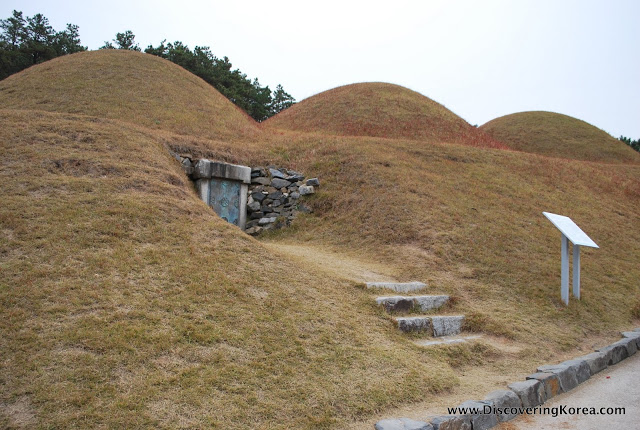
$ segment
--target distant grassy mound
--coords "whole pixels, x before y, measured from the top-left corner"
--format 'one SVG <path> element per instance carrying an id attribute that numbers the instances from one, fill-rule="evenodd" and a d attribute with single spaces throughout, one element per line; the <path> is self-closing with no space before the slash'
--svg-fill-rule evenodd
<path id="1" fill-rule="evenodd" d="M 501 145 L 481 133 L 461 118 L 440 104 L 416 92 L 400 86 L 386 83 L 360 83 L 335 88 L 310 97 L 281 112 L 263 123 L 268 128 L 346 136 L 363 136 L 437 141 L 460 142 L 479 146 L 500 147 Z"/>
<path id="2" fill-rule="evenodd" d="M 27 69 L 0 82 L 0 107 L 15 109 L 31 109 L 81 114 L 126 121 L 151 128 L 170 131 L 178 134 L 200 136 L 216 139 L 254 136 L 258 131 L 256 124 L 250 117 L 204 81 L 171 62 L 151 55 L 122 50 L 101 50 L 63 56 Z"/>
<path id="3" fill-rule="evenodd" d="M 581 160 L 607 162 L 640 162 L 640 154 L 602 130 L 581 120 L 562 114 L 540 111 L 532 111 L 512 114 L 495 119 L 481 126 L 481 130 L 512 148 L 521 151 L 551 156 Z"/>

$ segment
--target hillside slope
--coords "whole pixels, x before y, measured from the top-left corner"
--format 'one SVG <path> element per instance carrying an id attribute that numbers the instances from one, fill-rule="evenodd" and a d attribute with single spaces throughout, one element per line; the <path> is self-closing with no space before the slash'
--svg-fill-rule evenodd
<path id="1" fill-rule="evenodd" d="M 533 111 L 507 115 L 490 121 L 480 127 L 481 130 L 512 148 L 521 151 L 551 156 L 580 160 L 617 163 L 622 162 L 640 162 L 640 154 L 602 130 L 581 120 L 562 114 L 540 111 Z"/>
<path id="2" fill-rule="evenodd" d="M 489 391 L 528 374 L 540 363 L 578 355 L 640 321 L 640 230 L 640 165 L 590 163 L 521 152 L 472 147 L 455 126 L 455 118 L 435 123 L 440 134 L 393 138 L 397 122 L 383 138 L 289 131 L 266 126 L 260 132 L 223 110 L 188 111 L 193 77 L 168 63 L 139 54 L 69 56 L 84 71 L 76 72 L 57 59 L 1 83 L 0 97 L 16 109 L 0 110 L 0 337 L 0 427 L 104 428 L 344 428 L 354 421 L 374 421 L 400 405 L 431 404 L 461 387 L 466 400 L 470 387 Z M 278 165 L 319 177 L 322 185 L 308 201 L 315 212 L 298 217 L 291 228 L 266 235 L 267 246 L 222 221 L 196 197 L 193 187 L 167 149 L 253 166 Z M 467 315 L 466 330 L 480 332 L 491 341 L 421 350 L 395 328 L 390 317 L 373 304 L 373 295 L 340 274 L 355 260 L 365 269 L 379 267 L 400 281 L 417 280 L 429 282 L 428 293 L 449 293 L 453 302 L 446 312 Z M 584 251 L 582 259 L 582 298 L 565 308 L 559 300 L 559 234 L 540 212 L 551 211 L 572 217 L 601 247 Z M 132 77 L 118 73 L 133 96 L 113 99 L 112 61 L 132 61 Z M 184 100 L 180 109 L 155 93 L 135 93 L 135 87 L 151 81 L 176 83 L 172 100 Z M 68 101 L 58 88 L 71 85 L 63 77 L 80 73 L 94 77 Z M 314 256 L 314 247 L 323 250 L 325 270 L 304 262 Z M 278 244 L 304 252 L 294 258 L 279 250 Z M 30 111 L 17 97 L 44 102 Z M 166 119 L 159 124 L 145 120 L 152 111 Z M 444 143 L 447 131 L 458 144 Z M 60 108 L 77 114 L 48 112 Z"/>
<path id="3" fill-rule="evenodd" d="M 416 92 L 400 86 L 386 83 L 360 83 L 335 88 L 310 97 L 281 112 L 263 123 L 265 128 L 348 136 L 362 136 L 457 142 L 478 146 L 503 147 L 470 125 L 451 111 L 434 101 Z"/>
<path id="4" fill-rule="evenodd" d="M 169 61 L 151 55 L 125 50 L 100 50 L 67 55 L 29 68 L 0 82 L 0 104 L 3 108 L 20 109 L 31 109 L 71 113 L 121 120 L 155 129 L 166 130 L 179 134 L 219 139 L 245 138 L 256 135 L 259 131 L 256 122 L 203 80 Z"/>
<path id="5" fill-rule="evenodd" d="M 195 196 L 179 166 L 152 135 L 116 122 L 59 114 L 4 110 L 0 116 L 0 197 L 3 203 L 0 208 L 0 337 L 0 427 L 206 428 L 314 428 L 341 427 L 346 419 L 373 413 L 400 401 L 420 398 L 455 384 L 455 376 L 444 359 L 426 357 L 394 333 L 387 318 L 369 304 L 367 294 L 351 282 L 304 270 L 219 218 Z"/>
<path id="6" fill-rule="evenodd" d="M 323 179 L 322 188 L 314 197 L 315 214 L 297 222 L 297 228 L 274 235 L 274 240 L 333 246 L 399 268 L 406 279 L 429 280 L 434 290 L 446 292 L 458 298 L 455 312 L 467 314 L 472 329 L 531 345 L 538 359 L 588 345 L 587 337 L 616 334 L 616 330 L 632 327 L 640 315 L 640 245 L 640 212 L 640 166 L 620 164 L 615 166 L 549 158 L 518 152 L 471 148 L 463 145 L 433 144 L 418 147 L 411 141 L 364 138 L 319 137 L 310 135 L 294 141 L 285 156 L 300 171 L 311 171 Z M 582 261 L 582 301 L 572 300 L 567 310 L 560 302 L 560 235 L 542 214 L 543 210 L 569 216 L 601 247 L 597 250 L 584 250 Z"/>

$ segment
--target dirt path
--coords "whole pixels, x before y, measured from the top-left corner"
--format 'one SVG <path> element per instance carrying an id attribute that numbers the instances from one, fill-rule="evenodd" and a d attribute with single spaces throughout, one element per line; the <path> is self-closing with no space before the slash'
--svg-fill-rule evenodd
<path id="1" fill-rule="evenodd" d="M 267 247 L 278 251 L 307 266 L 311 265 L 320 270 L 334 276 L 359 282 L 375 281 L 386 282 L 391 282 L 396 281 L 395 276 L 396 270 L 379 262 L 365 261 L 364 259 L 345 255 L 329 248 L 316 245 L 293 244 L 278 242 L 261 242 Z"/>

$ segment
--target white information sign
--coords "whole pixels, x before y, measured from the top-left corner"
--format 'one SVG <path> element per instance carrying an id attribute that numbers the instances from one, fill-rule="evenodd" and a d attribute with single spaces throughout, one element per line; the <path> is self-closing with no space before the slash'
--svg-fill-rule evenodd
<path id="1" fill-rule="evenodd" d="M 573 295 L 580 300 L 580 246 L 599 248 L 597 244 L 588 236 L 568 217 L 546 212 L 542 213 L 559 229 L 562 234 L 561 243 L 561 296 L 564 303 L 568 306 L 569 298 L 569 241 L 573 242 Z"/>

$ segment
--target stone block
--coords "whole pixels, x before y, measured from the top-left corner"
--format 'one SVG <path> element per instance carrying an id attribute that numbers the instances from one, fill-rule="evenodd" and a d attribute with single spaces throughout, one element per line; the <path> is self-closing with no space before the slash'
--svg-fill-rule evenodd
<path id="1" fill-rule="evenodd" d="M 405 332 L 432 332 L 431 318 L 427 317 L 411 317 L 395 318 L 399 329 Z"/>
<path id="2" fill-rule="evenodd" d="M 266 186 L 270 184 L 271 182 L 269 178 L 263 177 L 255 177 L 251 179 L 251 183 L 253 184 L 257 184 Z"/>
<path id="3" fill-rule="evenodd" d="M 231 180 L 240 181 L 246 184 L 250 184 L 251 180 L 251 171 L 250 167 L 237 165 L 227 163 L 211 162 L 211 173 L 212 177 L 221 178 Z"/>
<path id="4" fill-rule="evenodd" d="M 626 347 L 627 351 L 629 357 L 635 354 L 636 353 L 638 349 L 637 342 L 636 338 L 624 338 L 616 342 L 616 344 L 620 344 Z"/>
<path id="5" fill-rule="evenodd" d="M 251 195 L 251 196 L 254 200 L 255 201 L 260 203 L 264 200 L 266 199 L 266 195 L 261 192 L 258 192 L 254 191 Z"/>
<path id="6" fill-rule="evenodd" d="M 415 296 L 414 300 L 416 307 L 422 311 L 426 311 L 436 309 L 442 306 L 449 300 L 449 296 L 443 295 L 439 295 L 437 296 Z"/>
<path id="7" fill-rule="evenodd" d="M 550 399 L 563 392 L 560 383 L 558 376 L 556 374 L 550 373 L 541 372 L 528 375 L 526 378 L 527 380 L 532 379 L 538 380 L 543 385 L 545 394 L 545 401 Z"/>
<path id="8" fill-rule="evenodd" d="M 525 408 L 538 406 L 544 403 L 545 399 L 544 386 L 537 380 L 531 379 L 529 380 L 516 382 L 508 385 L 508 388 L 512 390 L 520 399 L 523 407 Z"/>
<path id="9" fill-rule="evenodd" d="M 413 298 L 409 297 L 399 296 L 389 296 L 387 297 L 380 297 L 376 298 L 377 305 L 383 305 L 385 309 L 389 312 L 395 312 L 410 311 L 414 304 Z"/>
<path id="10" fill-rule="evenodd" d="M 622 344 L 617 342 L 602 348 L 601 348 L 596 351 L 606 353 L 608 358 L 607 365 L 609 366 L 614 365 L 623 360 L 629 357 L 629 353 L 626 344 Z"/>
<path id="11" fill-rule="evenodd" d="M 268 194 L 268 198 L 273 200 L 282 199 L 284 195 L 281 191 L 277 190 L 273 192 Z"/>
<path id="12" fill-rule="evenodd" d="M 273 223 L 278 219 L 275 217 L 263 217 L 265 218 L 260 218 L 258 224 L 262 226 L 266 225 L 267 224 Z"/>
<path id="13" fill-rule="evenodd" d="M 470 417 L 463 415 L 446 415 L 444 416 L 440 416 L 434 417 L 431 421 L 434 430 L 472 430 L 472 425 Z"/>
<path id="14" fill-rule="evenodd" d="M 563 392 L 567 392 L 574 388 L 578 385 L 578 380 L 576 374 L 575 368 L 570 366 L 552 365 L 546 365 L 538 367 L 537 372 L 548 373 L 552 373 L 558 376 L 560 382 L 560 386 Z"/>
<path id="15" fill-rule="evenodd" d="M 253 227 L 258 226 L 259 221 L 257 218 L 246 223 L 245 227 L 245 231 Z"/>
<path id="16" fill-rule="evenodd" d="M 450 298 L 447 296 L 386 296 L 375 298 L 378 305 L 383 305 L 388 312 L 405 312 L 410 310 L 415 307 L 421 311 L 426 311 L 436 309 L 444 304 Z"/>
<path id="17" fill-rule="evenodd" d="M 266 170 L 260 167 L 253 167 L 255 168 L 251 168 L 251 178 L 268 176 Z"/>
<path id="18" fill-rule="evenodd" d="M 251 170 L 248 166 L 243 166 L 226 163 L 215 162 L 205 159 L 200 159 L 194 167 L 194 171 L 193 175 L 194 179 L 207 179 L 212 177 L 238 181 L 248 184 L 251 182 Z"/>
<path id="19" fill-rule="evenodd" d="M 393 290 L 400 293 L 406 293 L 417 290 L 425 288 L 426 284 L 419 282 L 396 283 L 392 282 L 367 282 L 365 286 L 369 289 L 378 288 L 384 288 Z"/>
<path id="20" fill-rule="evenodd" d="M 489 401 L 474 401 L 470 400 L 464 402 L 458 406 L 458 411 L 464 408 L 471 410 L 477 410 L 479 413 L 472 413 L 470 412 L 466 414 L 470 419 L 473 430 L 486 430 L 498 425 L 498 418 L 493 412 L 493 403 Z"/>
<path id="21" fill-rule="evenodd" d="M 636 345 L 637 349 L 640 349 L 640 331 L 631 331 L 629 332 L 623 332 L 622 335 L 624 338 L 628 338 L 635 339 L 636 341 Z"/>
<path id="22" fill-rule="evenodd" d="M 485 397 L 485 401 L 491 402 L 496 410 L 498 421 L 503 422 L 511 420 L 518 416 L 517 409 L 522 407 L 522 403 L 517 394 L 510 390 L 497 390 L 490 393 Z"/>
<path id="23" fill-rule="evenodd" d="M 315 193 L 315 190 L 313 186 L 309 186 L 303 185 L 299 187 L 298 191 L 301 196 Z"/>
<path id="24" fill-rule="evenodd" d="M 269 168 L 269 174 L 270 174 L 272 178 L 286 179 L 286 174 L 278 170 L 273 168 Z"/>
<path id="25" fill-rule="evenodd" d="M 433 335 L 437 337 L 443 336 L 447 336 L 459 334 L 461 331 L 462 324 L 464 320 L 464 316 L 435 316 L 431 318 L 433 327 Z"/>
<path id="26" fill-rule="evenodd" d="M 433 426 L 430 424 L 422 421 L 418 421 L 407 418 L 402 418 L 398 419 L 390 419 L 382 420 L 378 422 L 374 425 L 375 430 L 433 430 Z"/>
<path id="27" fill-rule="evenodd" d="M 248 208 L 249 212 L 256 212 L 260 210 L 261 206 L 261 204 L 257 201 L 253 200 L 255 201 L 253 201 L 247 205 L 247 210 Z"/>
<path id="28" fill-rule="evenodd" d="M 318 178 L 311 178 L 307 180 L 306 183 L 307 186 L 311 186 L 318 187 L 320 184 Z"/>
<path id="29" fill-rule="evenodd" d="M 263 229 L 264 228 L 257 226 L 253 226 L 255 227 L 248 228 L 245 232 L 250 235 L 254 236 L 259 234 Z"/>
<path id="30" fill-rule="evenodd" d="M 271 179 L 271 186 L 278 190 L 282 188 L 285 188 L 292 184 L 291 183 L 285 179 L 277 178 L 278 177 Z"/>
<path id="31" fill-rule="evenodd" d="M 193 179 L 206 179 L 211 178 L 211 162 L 206 159 L 201 159 L 194 165 Z"/>
<path id="32" fill-rule="evenodd" d="M 578 359 L 569 360 L 560 364 L 563 365 L 570 366 L 575 369 L 576 377 L 579 385 L 590 378 L 591 374 L 590 367 L 586 361 L 578 358 Z"/>
<path id="33" fill-rule="evenodd" d="M 578 359 L 583 360 L 587 363 L 590 369 L 591 376 L 607 368 L 608 357 L 605 352 L 594 352 L 578 358 Z"/>

